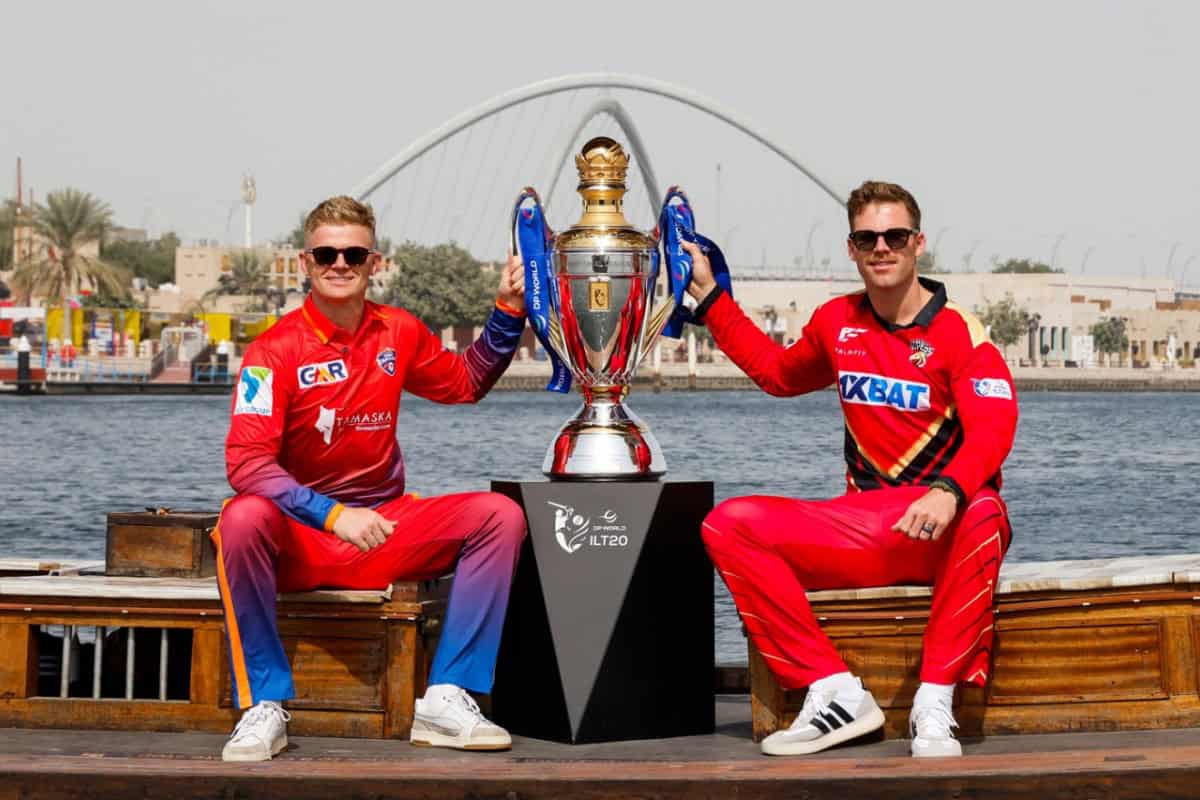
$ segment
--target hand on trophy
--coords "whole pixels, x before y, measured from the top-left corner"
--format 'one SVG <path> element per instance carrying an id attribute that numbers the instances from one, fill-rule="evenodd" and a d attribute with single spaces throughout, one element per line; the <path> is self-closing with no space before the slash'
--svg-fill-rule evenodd
<path id="1" fill-rule="evenodd" d="M 506 264 L 502 271 L 497 296 L 497 304 L 506 310 L 510 309 L 520 314 L 525 314 L 525 280 L 524 267 L 520 256 L 510 253 Z"/>
<path id="2" fill-rule="evenodd" d="M 688 293 L 698 301 L 703 300 L 717 285 L 709 260 L 699 245 L 685 241 L 680 243 L 692 259 L 692 279 L 687 288 Z"/>

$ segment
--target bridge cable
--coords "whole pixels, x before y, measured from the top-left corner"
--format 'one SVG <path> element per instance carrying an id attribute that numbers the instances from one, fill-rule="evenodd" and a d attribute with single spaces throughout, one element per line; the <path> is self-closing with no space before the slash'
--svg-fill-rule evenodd
<path id="1" fill-rule="evenodd" d="M 449 148 L 451 142 L 447 141 L 440 146 L 440 151 L 438 161 L 438 167 L 432 183 L 433 188 L 437 186 L 445 160 L 446 152 Z M 420 229 L 420 240 L 424 243 L 426 227 L 433 203 L 428 201 L 425 205 L 425 212 L 422 217 L 422 223 Z"/>

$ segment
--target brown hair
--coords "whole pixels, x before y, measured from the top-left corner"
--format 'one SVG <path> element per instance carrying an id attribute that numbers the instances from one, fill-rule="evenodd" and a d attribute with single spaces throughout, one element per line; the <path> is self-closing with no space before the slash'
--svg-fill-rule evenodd
<path id="1" fill-rule="evenodd" d="M 304 223 L 304 228 L 306 235 L 313 233 L 320 225 L 357 225 L 369 228 L 373 241 L 375 237 L 375 216 L 370 206 L 344 195 L 329 198 L 317 205 L 307 216 Z"/>
<path id="2" fill-rule="evenodd" d="M 867 205 L 878 203 L 902 203 L 909 213 L 913 228 L 917 230 L 921 230 L 921 213 L 915 198 L 906 190 L 898 184 L 876 181 L 866 181 L 852 191 L 847 202 L 848 219 L 852 230 L 854 221 Z"/>

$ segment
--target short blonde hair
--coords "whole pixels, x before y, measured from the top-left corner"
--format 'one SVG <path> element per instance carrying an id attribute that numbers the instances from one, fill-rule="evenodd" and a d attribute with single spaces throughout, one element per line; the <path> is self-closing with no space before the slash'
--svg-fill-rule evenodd
<path id="1" fill-rule="evenodd" d="M 375 216 L 370 206 L 344 195 L 329 198 L 317 205 L 306 217 L 304 227 L 306 236 L 311 234 L 321 225 L 358 225 L 370 229 L 373 242 L 375 238 Z"/>

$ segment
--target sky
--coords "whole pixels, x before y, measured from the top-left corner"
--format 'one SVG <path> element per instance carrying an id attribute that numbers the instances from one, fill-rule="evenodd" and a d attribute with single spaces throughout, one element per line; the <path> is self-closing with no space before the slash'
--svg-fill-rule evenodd
<path id="1" fill-rule="evenodd" d="M 242 239 L 239 181 L 249 171 L 256 179 L 255 240 L 284 236 L 303 212 L 328 195 L 348 192 L 392 156 L 456 115 L 517 87 L 563 75 L 601 71 L 645 76 L 696 92 L 770 135 L 842 196 L 867 177 L 899 182 L 917 195 L 929 243 L 948 269 L 988 269 L 995 259 L 1032 258 L 1075 273 L 1180 278 L 1200 286 L 1200 93 L 1199 2 L 1176 2 L 738 2 L 669 4 L 260 2 L 43 2 L 7 8 L 0 57 L 0 188 L 12 195 L 18 155 L 35 194 L 73 185 L 108 202 L 119 225 L 234 243 Z M 603 95 L 618 99 L 635 119 L 661 183 L 683 185 L 694 203 L 700 228 L 725 246 L 735 266 L 847 271 L 845 212 L 785 161 L 711 116 L 647 95 L 595 89 L 538 101 L 493 117 L 434 150 L 372 196 L 383 234 L 431 243 L 451 239 L 487 259 L 503 254 L 512 199 L 523 184 L 548 181 L 554 154 L 590 103 Z M 551 201 L 551 223 L 562 229 L 572 221 L 570 173 Z M 628 208 L 635 224 L 651 228 L 656 205 L 632 182 Z M 598 118 L 583 133 L 620 133 L 613 123 Z"/>

